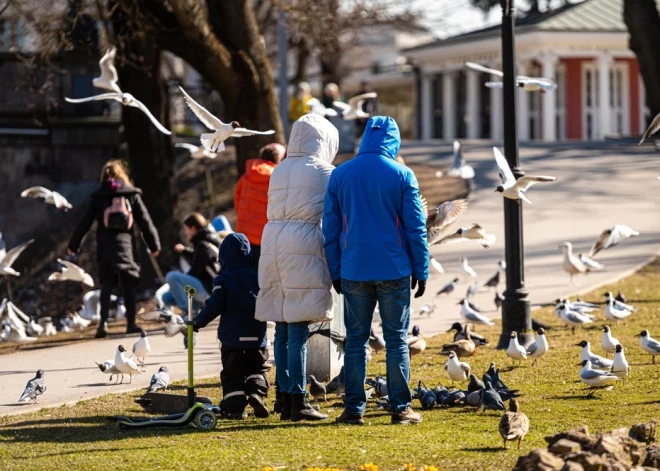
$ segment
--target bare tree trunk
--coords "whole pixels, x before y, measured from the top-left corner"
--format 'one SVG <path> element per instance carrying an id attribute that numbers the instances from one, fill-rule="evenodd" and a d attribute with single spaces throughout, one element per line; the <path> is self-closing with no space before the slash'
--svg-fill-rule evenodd
<path id="1" fill-rule="evenodd" d="M 658 46 L 660 42 L 660 16 L 654 0 L 624 0 L 624 21 L 629 30 L 630 38 L 629 46 L 636 55 L 646 91 L 646 100 L 653 116 L 660 112 L 660 88 L 657 83 L 660 76 L 660 50 Z"/>
<path id="2" fill-rule="evenodd" d="M 308 43 L 304 38 L 300 38 L 293 46 L 296 48 L 296 72 L 289 82 L 295 85 L 300 82 L 307 80 L 307 68 L 311 54 Z"/>
<path id="3" fill-rule="evenodd" d="M 341 80 L 344 75 L 340 69 L 342 54 L 342 49 L 338 37 L 332 37 L 323 43 L 319 56 L 322 80 L 323 84 L 334 83 L 340 86 Z"/>

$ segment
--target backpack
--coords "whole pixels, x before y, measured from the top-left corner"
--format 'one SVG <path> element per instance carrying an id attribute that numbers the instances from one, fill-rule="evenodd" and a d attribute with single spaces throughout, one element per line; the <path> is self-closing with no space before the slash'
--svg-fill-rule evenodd
<path id="1" fill-rule="evenodd" d="M 104 211 L 103 216 L 103 222 L 106 229 L 115 232 L 125 232 L 131 229 L 133 225 L 133 218 L 131 206 L 128 200 L 123 196 L 118 196 L 116 197 L 112 197 L 109 204 Z"/>

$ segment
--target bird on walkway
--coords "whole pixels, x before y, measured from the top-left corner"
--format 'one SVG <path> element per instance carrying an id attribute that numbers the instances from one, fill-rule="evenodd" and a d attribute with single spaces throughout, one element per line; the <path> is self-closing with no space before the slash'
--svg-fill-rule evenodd
<path id="1" fill-rule="evenodd" d="M 105 373 L 110 375 L 109 380 L 111 382 L 113 378 L 116 374 L 117 378 L 115 384 L 119 381 L 119 376 L 121 376 L 121 381 L 123 384 L 123 375 L 115 365 L 115 361 L 111 359 L 105 361 L 102 363 L 95 362 L 101 372 Z"/>
<path id="2" fill-rule="evenodd" d="M 331 117 L 338 116 L 338 112 L 334 108 L 330 107 L 331 108 L 326 108 L 321 101 L 317 98 L 310 98 L 306 103 L 310 109 L 309 113 L 316 114 L 326 117 Z"/>
<path id="3" fill-rule="evenodd" d="M 91 325 L 91 321 L 83 318 L 76 312 L 67 314 L 66 319 L 68 321 L 68 325 L 74 330 L 81 330 L 86 328 Z"/>
<path id="4" fill-rule="evenodd" d="M 30 318 L 29 322 L 26 327 L 26 333 L 29 335 L 33 337 L 38 337 L 43 335 L 45 330 L 43 326 L 38 323 L 38 317 L 36 321 L 34 320 L 36 319 Z"/>
<path id="5" fill-rule="evenodd" d="M 454 278 L 451 282 L 446 285 L 436 293 L 436 297 L 437 296 L 444 294 L 448 294 L 452 293 L 455 289 L 456 288 L 456 284 L 459 280 L 459 278 Z"/>
<path id="6" fill-rule="evenodd" d="M 469 377 L 469 383 L 467 389 L 468 393 L 470 393 L 484 389 L 485 389 L 485 385 L 482 381 L 477 378 L 475 374 L 470 374 Z"/>
<path id="7" fill-rule="evenodd" d="M 46 204 L 54 205 L 57 209 L 65 211 L 72 209 L 72 205 L 66 200 L 66 198 L 59 193 L 40 186 L 36 186 L 27 189 L 22 192 L 20 196 L 24 198 L 42 198 Z"/>
<path id="8" fill-rule="evenodd" d="M 151 348 L 147 334 L 146 330 L 141 330 L 139 339 L 135 343 L 132 348 L 133 355 L 136 359 L 140 361 L 141 365 L 144 366 L 145 360 L 146 355 L 151 352 Z"/>
<path id="9" fill-rule="evenodd" d="M 469 322 L 477 324 L 487 325 L 491 326 L 494 325 L 494 322 L 476 310 L 472 307 L 467 299 L 463 299 L 459 304 L 461 305 L 461 316 L 465 318 Z"/>
<path id="10" fill-rule="evenodd" d="M 44 378 L 45 376 L 44 370 L 40 369 L 36 372 L 36 376 L 28 382 L 23 392 L 18 401 L 20 403 L 26 403 L 31 402 L 37 404 L 39 396 L 43 395 L 47 389 Z"/>
<path id="11" fill-rule="evenodd" d="M 507 441 L 518 441 L 518 449 L 520 449 L 521 442 L 528 432 L 530 423 L 528 417 L 523 413 L 519 411 L 519 404 L 516 399 L 511 399 L 509 402 L 509 412 L 505 412 L 500 421 L 498 428 L 499 432 L 503 439 L 503 447 L 507 449 Z"/>
<path id="12" fill-rule="evenodd" d="M 367 93 L 361 94 L 350 98 L 347 103 L 340 101 L 334 101 L 332 105 L 341 111 L 341 115 L 344 120 L 366 119 L 370 117 L 370 114 L 363 111 L 362 106 L 367 99 L 372 99 L 377 97 L 377 92 L 369 92 Z"/>
<path id="13" fill-rule="evenodd" d="M 590 271 L 597 271 L 605 269 L 604 265 L 588 257 L 587 255 L 580 253 L 579 255 L 578 253 L 578 258 L 589 270 Z"/>
<path id="14" fill-rule="evenodd" d="M 526 91 L 538 91 L 543 92 L 555 90 L 557 87 L 557 83 L 553 78 L 520 76 L 516 76 L 516 86 Z M 471 62 L 465 62 L 466 66 L 474 70 L 475 70 L 497 76 L 503 78 L 504 76 L 503 72 L 495 69 L 490 68 Z M 485 83 L 485 86 L 489 88 L 503 88 L 503 82 L 497 81 L 490 81 Z"/>
<path id="15" fill-rule="evenodd" d="M 497 309 L 500 309 L 502 306 L 504 299 L 505 299 L 503 295 L 497 291 L 496 290 L 494 301 L 494 303 Z"/>
<path id="16" fill-rule="evenodd" d="M 624 240 L 635 236 L 639 236 L 641 234 L 628 226 L 622 225 L 615 225 L 610 228 L 603 231 L 593 245 L 589 253 L 589 257 L 593 257 L 602 250 L 606 250 L 617 245 Z"/>
<path id="17" fill-rule="evenodd" d="M 176 143 L 175 146 L 177 148 L 181 148 L 186 149 L 189 153 L 190 158 L 197 160 L 202 159 L 214 159 L 218 156 L 218 152 L 212 152 L 208 150 L 203 147 L 198 146 L 188 143 Z"/>
<path id="18" fill-rule="evenodd" d="M 580 346 L 582 349 L 580 355 L 581 361 L 588 360 L 594 367 L 599 368 L 611 368 L 613 361 L 608 359 L 592 353 L 590 349 L 590 344 L 587 340 L 583 340 L 574 346 Z"/>
<path id="19" fill-rule="evenodd" d="M 605 300 L 605 304 L 608 304 L 609 301 L 612 300 L 614 301 L 614 305 L 617 309 L 621 309 L 633 312 L 637 309 L 630 305 L 625 303 L 625 298 L 619 299 L 613 297 L 612 293 L 608 291 L 604 294 Z"/>
<path id="20" fill-rule="evenodd" d="M 527 359 L 527 353 L 524 347 L 520 345 L 518 341 L 518 337 L 516 332 L 511 332 L 509 345 L 506 351 L 507 356 L 509 356 L 515 363 L 516 359 L 521 365 L 522 360 Z"/>
<path id="21" fill-rule="evenodd" d="M 435 311 L 435 303 L 431 302 L 426 304 L 423 304 L 419 311 L 421 316 L 426 314 L 429 318 Z"/>
<path id="22" fill-rule="evenodd" d="M 498 268 L 500 272 L 505 273 L 506 271 L 506 264 L 505 260 L 500 260 L 496 263 L 498 264 Z"/>
<path id="23" fill-rule="evenodd" d="M 632 314 L 632 311 L 625 308 L 620 308 L 615 305 L 615 300 L 611 298 L 607 301 L 604 312 L 605 318 L 610 321 L 615 321 L 618 325 L 618 322 L 628 317 Z"/>
<path id="24" fill-rule="evenodd" d="M 319 399 L 323 399 L 327 403 L 326 393 L 327 394 L 325 385 L 317 380 L 314 375 L 309 375 L 310 391 L 310 395 L 314 398 L 317 403 Z"/>
<path id="25" fill-rule="evenodd" d="M 438 262 L 432 255 L 429 259 L 430 263 L 430 265 L 436 272 L 440 274 L 444 274 L 445 272 L 444 268 L 443 267 L 440 262 Z"/>
<path id="26" fill-rule="evenodd" d="M 13 323 L 5 323 L 5 329 L 8 329 L 7 334 L 6 341 L 22 344 L 35 342 L 38 338 L 28 336 L 25 330 L 18 327 Z"/>
<path id="27" fill-rule="evenodd" d="M 256 135 L 270 135 L 274 134 L 274 130 L 262 131 L 257 131 L 251 130 L 241 127 L 239 123 L 235 121 L 228 123 L 224 123 L 195 101 L 188 95 L 182 87 L 179 87 L 183 95 L 185 102 L 197 117 L 206 127 L 215 132 L 201 134 L 200 140 L 204 148 L 212 152 L 218 153 L 225 150 L 225 146 L 224 141 L 231 137 L 235 138 Z"/>
<path id="28" fill-rule="evenodd" d="M 456 332 L 453 339 L 455 341 L 461 340 L 466 338 L 467 333 L 469 333 L 470 339 L 474 342 L 477 347 L 480 346 L 486 345 L 490 342 L 481 335 L 471 331 L 468 323 L 463 326 L 459 323 L 455 322 L 447 332 Z"/>
<path id="29" fill-rule="evenodd" d="M 158 372 L 152 375 L 149 386 L 146 392 L 149 393 L 155 393 L 160 389 L 167 390 L 170 380 L 168 366 L 161 366 L 158 371 Z"/>
<path id="30" fill-rule="evenodd" d="M 487 410 L 505 411 L 506 409 L 504 406 L 502 399 L 500 395 L 493 387 L 491 383 L 488 380 L 485 384 L 485 388 L 482 393 L 482 401 L 483 413 Z"/>
<path id="31" fill-rule="evenodd" d="M 655 117 L 646 130 L 641 139 L 638 145 L 640 145 L 646 141 L 650 137 L 656 133 L 660 128 L 660 113 L 655 116 Z"/>
<path id="32" fill-rule="evenodd" d="M 554 182 L 558 178 L 551 176 L 541 176 L 525 175 L 516 180 L 504 155 L 497 148 L 493 146 L 493 150 L 497 166 L 498 166 L 501 178 L 503 183 L 497 187 L 495 191 L 501 193 L 506 198 L 517 201 L 519 205 L 521 200 L 529 204 L 533 203 L 523 194 L 534 184 L 540 182 Z"/>
<path id="33" fill-rule="evenodd" d="M 638 335 L 640 338 L 640 345 L 643 350 L 648 353 L 652 355 L 652 363 L 655 364 L 655 356 L 660 354 L 660 342 L 652 338 L 649 331 L 645 329 L 641 331 Z"/>
<path id="34" fill-rule="evenodd" d="M 590 387 L 590 391 L 589 395 L 593 395 L 596 388 L 606 387 L 617 381 L 619 378 L 615 374 L 608 371 L 593 369 L 591 361 L 587 360 L 581 361 L 582 368 L 579 373 L 579 377 L 582 382 Z"/>
<path id="35" fill-rule="evenodd" d="M 572 244 L 569 242 L 565 242 L 557 246 L 563 250 L 564 257 L 562 266 L 564 270 L 570 275 L 570 282 L 573 283 L 573 278 L 575 275 L 588 273 L 589 269 L 580 259 L 573 254 L 572 248 Z"/>
<path id="36" fill-rule="evenodd" d="M 43 317 L 39 318 L 39 325 L 41 325 L 44 329 L 43 335 L 46 336 L 53 336 L 57 334 L 57 331 L 52 321 L 52 317 Z"/>
<path id="37" fill-rule="evenodd" d="M 500 282 L 500 277 L 501 271 L 498 270 L 484 285 L 484 287 L 492 288 L 496 289 Z"/>
<path id="38" fill-rule="evenodd" d="M 565 303 L 561 303 L 558 308 L 557 312 L 561 320 L 566 324 L 571 326 L 573 335 L 575 332 L 575 326 L 581 326 L 592 323 L 594 321 L 585 315 L 579 313 L 579 312 L 570 310 L 566 307 Z"/>
<path id="39" fill-rule="evenodd" d="M 479 242 L 484 248 L 488 248 L 495 243 L 496 239 L 495 235 L 487 233 L 485 229 L 480 224 L 474 223 L 471 226 L 459 228 L 457 231 L 450 235 L 444 237 L 436 243 L 439 244 L 466 242 L 472 240 Z"/>
<path id="40" fill-rule="evenodd" d="M 83 306 L 78 312 L 82 318 L 95 322 L 100 321 L 100 289 L 95 290 L 90 290 L 83 295 Z M 109 301 L 116 302 L 118 297 L 112 294 Z"/>
<path id="41" fill-rule="evenodd" d="M 141 374 L 142 372 L 138 367 L 133 360 L 126 355 L 126 350 L 123 345 L 119 345 L 116 353 L 115 360 L 115 367 L 119 370 L 121 374 L 129 374 L 129 384 L 132 383 L 132 376 Z"/>
<path id="42" fill-rule="evenodd" d="M 469 165 L 468 165 L 463 157 L 462 150 L 462 146 L 460 141 L 454 139 L 453 146 L 453 156 L 452 167 L 447 171 L 447 175 L 461 178 L 467 180 L 474 178 L 475 172 L 473 168 Z"/>
<path id="43" fill-rule="evenodd" d="M 428 247 L 440 243 L 444 236 L 448 234 L 448 227 L 457 220 L 460 215 L 468 208 L 468 202 L 464 199 L 459 199 L 439 204 L 436 208 L 434 208 L 426 211 L 426 224 Z"/>
<path id="44" fill-rule="evenodd" d="M 452 381 L 452 386 L 455 381 L 463 382 L 469 378 L 471 371 L 470 365 L 464 362 L 460 362 L 455 352 L 451 351 L 449 355 L 448 359 L 444 366 L 445 372 L 446 370 L 449 376 Z"/>
<path id="45" fill-rule="evenodd" d="M 533 360 L 532 367 L 538 363 L 538 359 L 545 355 L 549 351 L 549 346 L 543 327 L 537 330 L 537 335 L 535 340 L 526 350 L 527 355 L 535 359 Z"/>
<path id="46" fill-rule="evenodd" d="M 61 271 L 52 273 L 48 278 L 48 281 L 65 281 L 67 280 L 79 282 L 89 286 L 93 287 L 94 283 L 92 277 L 77 265 L 71 262 L 58 258 L 56 261 L 62 265 Z"/>
<path id="47" fill-rule="evenodd" d="M 615 351 L 613 363 L 611 371 L 619 378 L 623 378 L 627 377 L 630 371 L 630 367 L 627 360 L 625 356 L 624 350 L 622 345 L 618 344 L 615 347 Z"/>
<path id="48" fill-rule="evenodd" d="M 407 337 L 407 342 L 409 350 L 410 357 L 420 354 L 425 350 L 426 346 L 426 340 L 422 337 L 420 333 L 420 329 L 418 325 L 414 325 L 411 333 L 412 335 Z"/>
<path id="49" fill-rule="evenodd" d="M 478 281 L 474 281 L 473 283 L 469 285 L 466 291 L 465 298 L 468 299 L 473 297 L 477 294 L 478 294 L 481 288 Z"/>
<path id="50" fill-rule="evenodd" d="M 12 265 L 27 247 L 34 242 L 34 240 L 30 240 L 6 252 L 4 256 L 0 262 L 0 276 L 20 276 L 19 272 L 12 268 Z"/>
<path id="51" fill-rule="evenodd" d="M 477 273 L 476 272 L 473 268 L 469 266 L 468 260 L 466 257 L 462 257 L 458 260 L 461 264 L 461 271 L 471 277 L 475 278 L 477 277 Z"/>
<path id="52" fill-rule="evenodd" d="M 442 355 L 449 355 L 450 352 L 454 352 L 459 358 L 468 357 L 474 355 L 476 348 L 475 342 L 471 338 L 469 325 L 466 325 L 465 329 L 463 333 L 465 337 L 464 339 L 455 340 L 454 342 L 450 343 L 444 344 L 440 353 Z"/>
<path id="53" fill-rule="evenodd" d="M 616 350 L 616 346 L 620 344 L 619 340 L 613 337 L 611 333 L 611 330 L 609 326 L 606 325 L 602 327 L 603 332 L 601 342 L 601 346 L 604 351 L 608 353 L 614 354 Z"/>

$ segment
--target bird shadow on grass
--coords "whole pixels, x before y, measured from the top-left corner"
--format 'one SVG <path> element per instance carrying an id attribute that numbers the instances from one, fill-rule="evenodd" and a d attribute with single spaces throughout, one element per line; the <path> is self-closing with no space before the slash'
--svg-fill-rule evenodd
<path id="1" fill-rule="evenodd" d="M 595 395 L 590 395 L 588 393 L 584 394 L 563 395 L 549 396 L 548 395 L 547 399 L 560 400 L 599 400 L 600 398 Z"/>
<path id="2" fill-rule="evenodd" d="M 461 451 L 475 452 L 486 453 L 494 453 L 504 451 L 504 448 L 500 447 L 471 447 L 469 448 L 462 448 Z"/>
<path id="3" fill-rule="evenodd" d="M 98 383 L 80 384 L 74 387 L 78 388 L 97 387 L 108 386 L 112 386 L 116 385 L 118 386 L 124 384 L 130 384 L 128 383 L 124 383 L 104 382 L 100 382 L 102 383 Z"/>

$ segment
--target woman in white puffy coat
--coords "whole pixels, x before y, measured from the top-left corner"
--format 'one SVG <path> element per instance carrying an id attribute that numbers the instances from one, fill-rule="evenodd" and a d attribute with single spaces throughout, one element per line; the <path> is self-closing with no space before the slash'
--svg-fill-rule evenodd
<path id="1" fill-rule="evenodd" d="M 261 321 L 272 321 L 276 323 L 274 347 L 276 370 L 276 381 L 281 394 L 281 419 L 294 421 L 327 419 L 327 415 L 321 414 L 312 408 L 306 397 L 305 380 L 307 341 L 309 334 L 308 323 L 332 320 L 332 296 L 330 290 L 332 283 L 325 256 L 321 221 L 327 184 L 334 167 L 331 163 L 338 151 L 338 131 L 328 120 L 317 114 L 307 114 L 293 124 L 286 157 L 271 174 L 268 195 L 267 223 L 262 234 L 261 256 L 258 269 L 260 290 L 257 301 L 255 318 Z"/>

